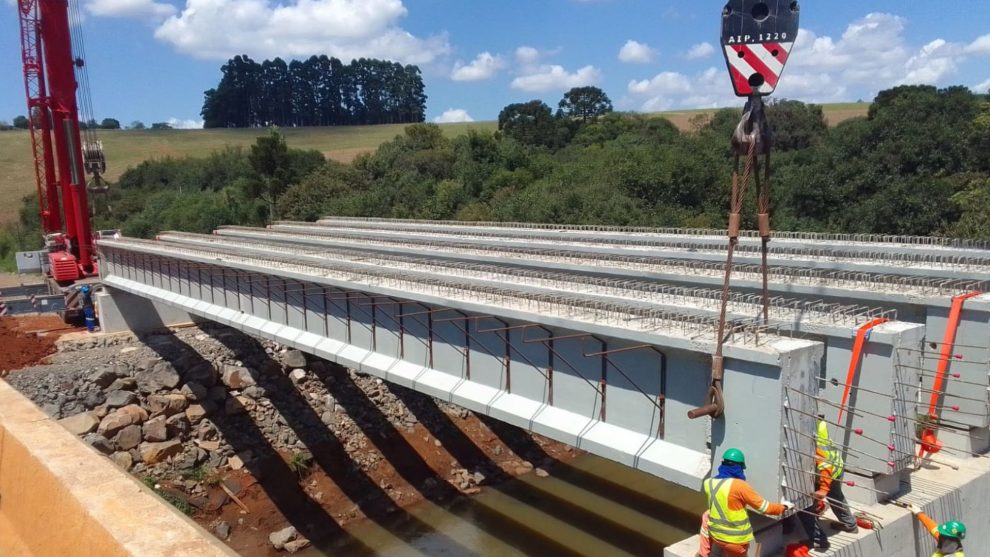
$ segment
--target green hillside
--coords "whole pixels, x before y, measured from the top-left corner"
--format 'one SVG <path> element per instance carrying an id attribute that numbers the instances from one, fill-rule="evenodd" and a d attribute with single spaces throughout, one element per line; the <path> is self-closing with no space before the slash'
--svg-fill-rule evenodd
<path id="1" fill-rule="evenodd" d="M 206 130 L 124 130 L 100 131 L 99 136 L 103 143 L 109 166 L 107 178 L 112 182 L 126 170 L 148 159 L 205 155 L 228 146 L 249 146 L 266 131 L 257 129 L 210 129 Z M 348 162 L 361 153 L 374 150 L 380 144 L 402 133 L 404 125 L 286 129 L 282 130 L 290 147 L 300 149 L 315 149 L 336 160 Z M 31 158 L 30 138 L 26 131 L 0 132 L 0 198 L 5 201 L 0 207 L 0 225 L 9 222 L 16 217 L 21 197 L 32 192 L 35 186 L 34 169 Z M 469 128 L 494 129 L 494 121 L 468 124 L 444 124 L 444 132 L 451 136 L 462 134 Z"/>

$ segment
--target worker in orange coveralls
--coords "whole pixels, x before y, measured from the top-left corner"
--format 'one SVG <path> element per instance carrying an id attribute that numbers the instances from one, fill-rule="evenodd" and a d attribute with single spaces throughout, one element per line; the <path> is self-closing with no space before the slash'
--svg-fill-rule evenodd
<path id="1" fill-rule="evenodd" d="M 966 535 L 966 526 L 961 522 L 953 520 L 938 525 L 915 505 L 907 505 L 908 509 L 915 515 L 925 528 L 935 539 L 938 547 L 932 557 L 964 557 L 962 542 Z"/>
<path id="2" fill-rule="evenodd" d="M 778 504 L 769 502 L 760 495 L 745 481 L 745 457 L 741 450 L 729 449 L 723 454 L 723 461 L 714 477 L 704 481 L 704 488 L 708 501 L 708 516 L 707 531 L 712 547 L 717 548 L 726 556 L 747 556 L 749 545 L 754 539 L 753 530 L 749 518 L 747 508 L 768 516 L 779 516 L 794 507 L 793 503 L 785 500 Z"/>

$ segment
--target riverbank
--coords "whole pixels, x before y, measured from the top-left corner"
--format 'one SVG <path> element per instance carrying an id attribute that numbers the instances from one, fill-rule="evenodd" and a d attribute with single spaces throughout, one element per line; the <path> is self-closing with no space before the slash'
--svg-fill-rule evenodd
<path id="1" fill-rule="evenodd" d="M 247 336 L 232 330 L 219 327 L 203 330 L 191 328 L 139 340 L 129 335 L 103 336 L 69 335 L 46 363 L 12 372 L 7 380 L 42 409 L 205 526 L 240 553 L 249 557 L 277 554 L 269 537 L 291 525 L 299 531 L 296 549 L 311 543 L 324 553 L 345 545 L 353 555 L 354 541 L 345 527 L 366 521 L 400 530 L 403 523 L 415 526 L 419 519 L 405 510 L 423 502 L 445 508 L 518 476 L 549 477 L 555 468 L 574 459 L 580 451 L 487 419 L 483 420 L 465 410 Z M 10 369 L 26 362 L 8 363 Z"/>

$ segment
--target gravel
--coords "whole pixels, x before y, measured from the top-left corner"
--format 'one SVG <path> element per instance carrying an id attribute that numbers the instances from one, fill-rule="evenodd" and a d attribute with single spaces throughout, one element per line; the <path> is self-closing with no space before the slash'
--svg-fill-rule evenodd
<path id="1" fill-rule="evenodd" d="M 389 422 L 388 428 L 411 429 L 418 421 L 403 401 L 437 404 L 451 417 L 467 415 L 465 410 L 306 355 L 217 325 L 143 337 L 94 337 L 63 345 L 47 364 L 19 371 L 6 380 L 56 419 L 71 417 L 70 424 L 84 440 L 136 475 L 160 480 L 181 479 L 182 473 L 201 465 L 226 469 L 250 465 L 252 454 L 293 453 L 315 449 L 306 444 L 334 435 L 363 471 L 375 466 L 382 456 L 363 450 L 369 445 L 365 433 L 373 422 L 361 412 L 354 417 L 348 412 L 373 402 Z"/>

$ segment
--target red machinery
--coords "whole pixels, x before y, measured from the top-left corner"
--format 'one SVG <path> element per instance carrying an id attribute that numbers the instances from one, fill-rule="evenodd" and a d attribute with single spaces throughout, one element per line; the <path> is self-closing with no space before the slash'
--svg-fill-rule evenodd
<path id="1" fill-rule="evenodd" d="M 91 130 L 86 131 L 86 142 L 80 132 L 80 112 L 77 103 L 77 92 L 83 96 L 84 104 L 88 106 L 88 92 L 85 87 L 80 90 L 75 71 L 83 69 L 81 42 L 77 41 L 74 56 L 73 37 L 70 33 L 69 4 L 67 0 L 18 0 L 24 73 L 42 227 L 45 235 L 50 278 L 61 285 L 99 274 L 90 227 L 86 175 L 92 174 L 98 191 L 106 191 L 100 177 L 106 168 L 101 145 Z"/>

